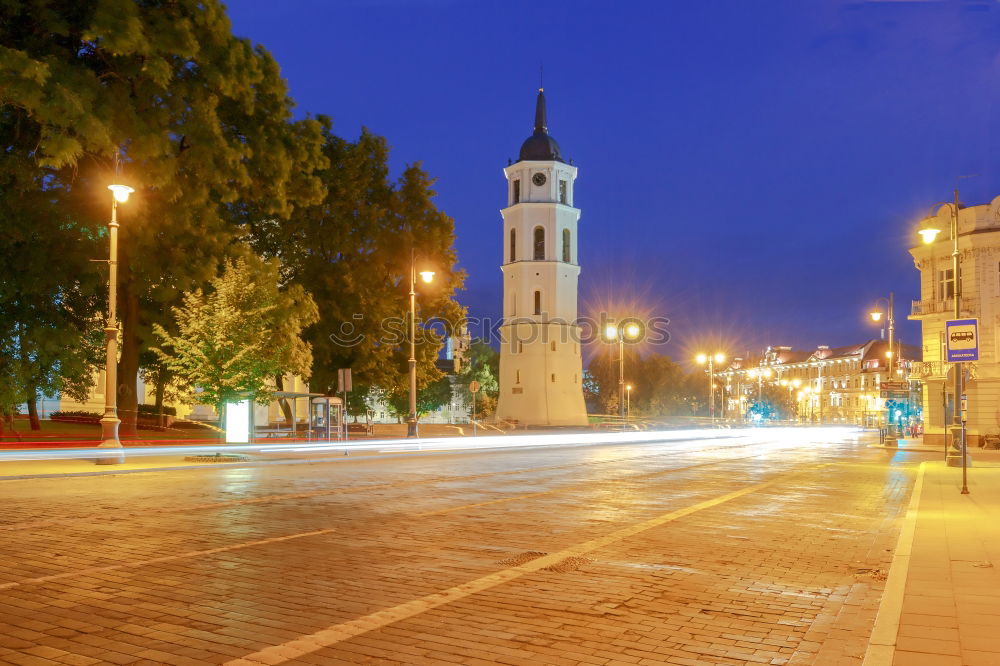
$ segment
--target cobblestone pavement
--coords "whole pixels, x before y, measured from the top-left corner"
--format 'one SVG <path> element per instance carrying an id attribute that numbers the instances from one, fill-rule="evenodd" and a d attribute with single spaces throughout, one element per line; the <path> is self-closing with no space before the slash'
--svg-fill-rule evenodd
<path id="1" fill-rule="evenodd" d="M 94 477 L 1 481 L 0 662 L 15 664 L 491 664 L 860 664 L 917 464 L 925 455 L 870 449 L 853 434 L 801 430 L 792 435 L 700 441 L 400 456 L 380 459 L 333 458 L 329 463 L 150 472 Z"/>

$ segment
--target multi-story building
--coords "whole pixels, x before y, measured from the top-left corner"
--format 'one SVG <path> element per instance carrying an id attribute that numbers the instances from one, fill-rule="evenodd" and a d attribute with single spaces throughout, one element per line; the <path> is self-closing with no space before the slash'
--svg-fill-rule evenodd
<path id="1" fill-rule="evenodd" d="M 979 361 L 965 364 L 970 373 L 965 392 L 968 397 L 967 426 L 969 446 L 978 446 L 983 438 L 1000 434 L 1000 339 L 996 332 L 1000 313 L 1000 196 L 987 204 L 958 208 L 957 235 L 960 269 L 959 305 L 961 318 L 976 317 L 979 323 Z M 920 273 L 920 300 L 913 302 L 910 318 L 921 322 L 923 362 L 914 367 L 913 374 L 923 381 L 925 443 L 942 445 L 946 426 L 952 422 L 955 402 L 954 383 L 947 373 L 953 365 L 945 362 L 945 322 L 955 318 L 955 279 L 952 254 L 954 245 L 951 233 L 955 208 L 950 204 L 942 205 L 922 226 L 942 230 L 933 243 L 916 245 L 909 250 Z"/>
<path id="2" fill-rule="evenodd" d="M 823 345 L 811 351 L 795 350 L 786 346 L 771 346 L 759 355 L 733 358 L 728 367 L 716 373 L 716 384 L 722 388 L 725 403 L 726 415 L 731 418 L 742 418 L 766 386 L 787 390 L 797 409 L 799 421 L 821 423 L 842 423 L 875 426 L 886 423 L 887 400 L 895 400 L 906 417 L 914 416 L 912 406 L 919 404 L 919 389 L 908 380 L 912 363 L 920 358 L 920 349 L 899 343 L 893 376 L 889 374 L 888 344 L 880 340 L 870 340 L 863 343 L 833 348 Z M 888 382 L 903 383 L 905 398 L 882 385 Z"/>

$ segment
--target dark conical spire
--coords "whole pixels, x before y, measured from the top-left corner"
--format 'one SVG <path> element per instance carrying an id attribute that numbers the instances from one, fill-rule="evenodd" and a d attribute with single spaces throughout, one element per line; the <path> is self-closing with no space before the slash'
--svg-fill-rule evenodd
<path id="1" fill-rule="evenodd" d="M 546 111 L 546 102 L 543 88 L 539 87 L 536 103 L 534 132 L 522 145 L 518 160 L 549 161 L 562 161 L 558 144 L 548 133 Z"/>
<path id="2" fill-rule="evenodd" d="M 544 91 L 540 86 L 536 102 L 535 121 L 534 132 L 543 134 L 547 133 L 546 106 Z"/>

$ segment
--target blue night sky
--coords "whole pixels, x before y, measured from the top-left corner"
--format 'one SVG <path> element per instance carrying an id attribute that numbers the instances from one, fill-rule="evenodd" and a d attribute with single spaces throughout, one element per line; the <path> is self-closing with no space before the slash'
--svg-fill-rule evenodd
<path id="1" fill-rule="evenodd" d="M 612 303 L 670 318 L 673 340 L 659 350 L 683 361 L 696 349 L 720 345 L 733 354 L 771 344 L 840 346 L 879 335 L 864 315 L 875 298 L 895 291 L 897 324 L 906 342 L 918 342 L 918 324 L 906 321 L 910 299 L 918 298 L 918 274 L 908 253 L 919 216 L 960 187 L 964 204 L 983 204 L 999 193 L 997 164 L 1000 4 L 993 2 L 776 2 L 671 2 L 372 0 L 234 0 L 229 7 L 235 32 L 267 47 L 279 62 L 301 113 L 328 113 L 339 135 L 355 139 L 362 125 L 390 140 L 394 173 L 416 160 L 437 180 L 437 205 L 456 220 L 458 256 L 469 275 L 461 300 L 475 317 L 499 318 L 501 295 L 501 216 L 506 190 L 502 169 L 531 133 L 539 67 L 543 63 L 550 132 L 577 166 L 576 204 L 580 209 L 581 314 Z"/>

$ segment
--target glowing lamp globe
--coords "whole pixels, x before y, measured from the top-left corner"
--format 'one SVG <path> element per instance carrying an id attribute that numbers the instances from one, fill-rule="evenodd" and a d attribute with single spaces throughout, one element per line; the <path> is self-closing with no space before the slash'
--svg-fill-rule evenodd
<path id="1" fill-rule="evenodd" d="M 618 331 L 616 326 L 612 325 L 608 325 L 605 329 L 605 338 L 610 341 L 615 341 L 618 337 Z"/>
<path id="2" fill-rule="evenodd" d="M 701 353 L 696 356 L 696 362 L 699 364 L 703 364 L 707 362 L 707 355 L 703 353 Z"/>
<path id="3" fill-rule="evenodd" d="M 714 359 L 716 363 L 723 363 L 725 360 L 725 355 L 721 353 L 716 353 Z"/>
<path id="4" fill-rule="evenodd" d="M 424 283 L 428 283 L 432 282 L 435 272 L 433 271 L 420 271 L 419 274 Z"/>
<path id="5" fill-rule="evenodd" d="M 933 243 L 940 232 L 940 229 L 928 227 L 927 228 L 923 228 L 918 231 L 918 234 L 920 234 L 923 243 L 928 244 Z"/>
<path id="6" fill-rule="evenodd" d="M 880 321 L 883 313 L 877 310 L 870 313 L 872 320 L 876 322 Z"/>
<path id="7" fill-rule="evenodd" d="M 641 328 L 636 324 L 628 324 L 625 328 L 625 336 L 629 339 L 634 339 L 638 338 L 641 332 Z"/>
<path id="8" fill-rule="evenodd" d="M 114 199 L 118 202 L 123 203 L 127 202 L 129 195 L 135 190 L 127 185 L 113 184 L 108 186 L 108 188 L 113 194 Z"/>

